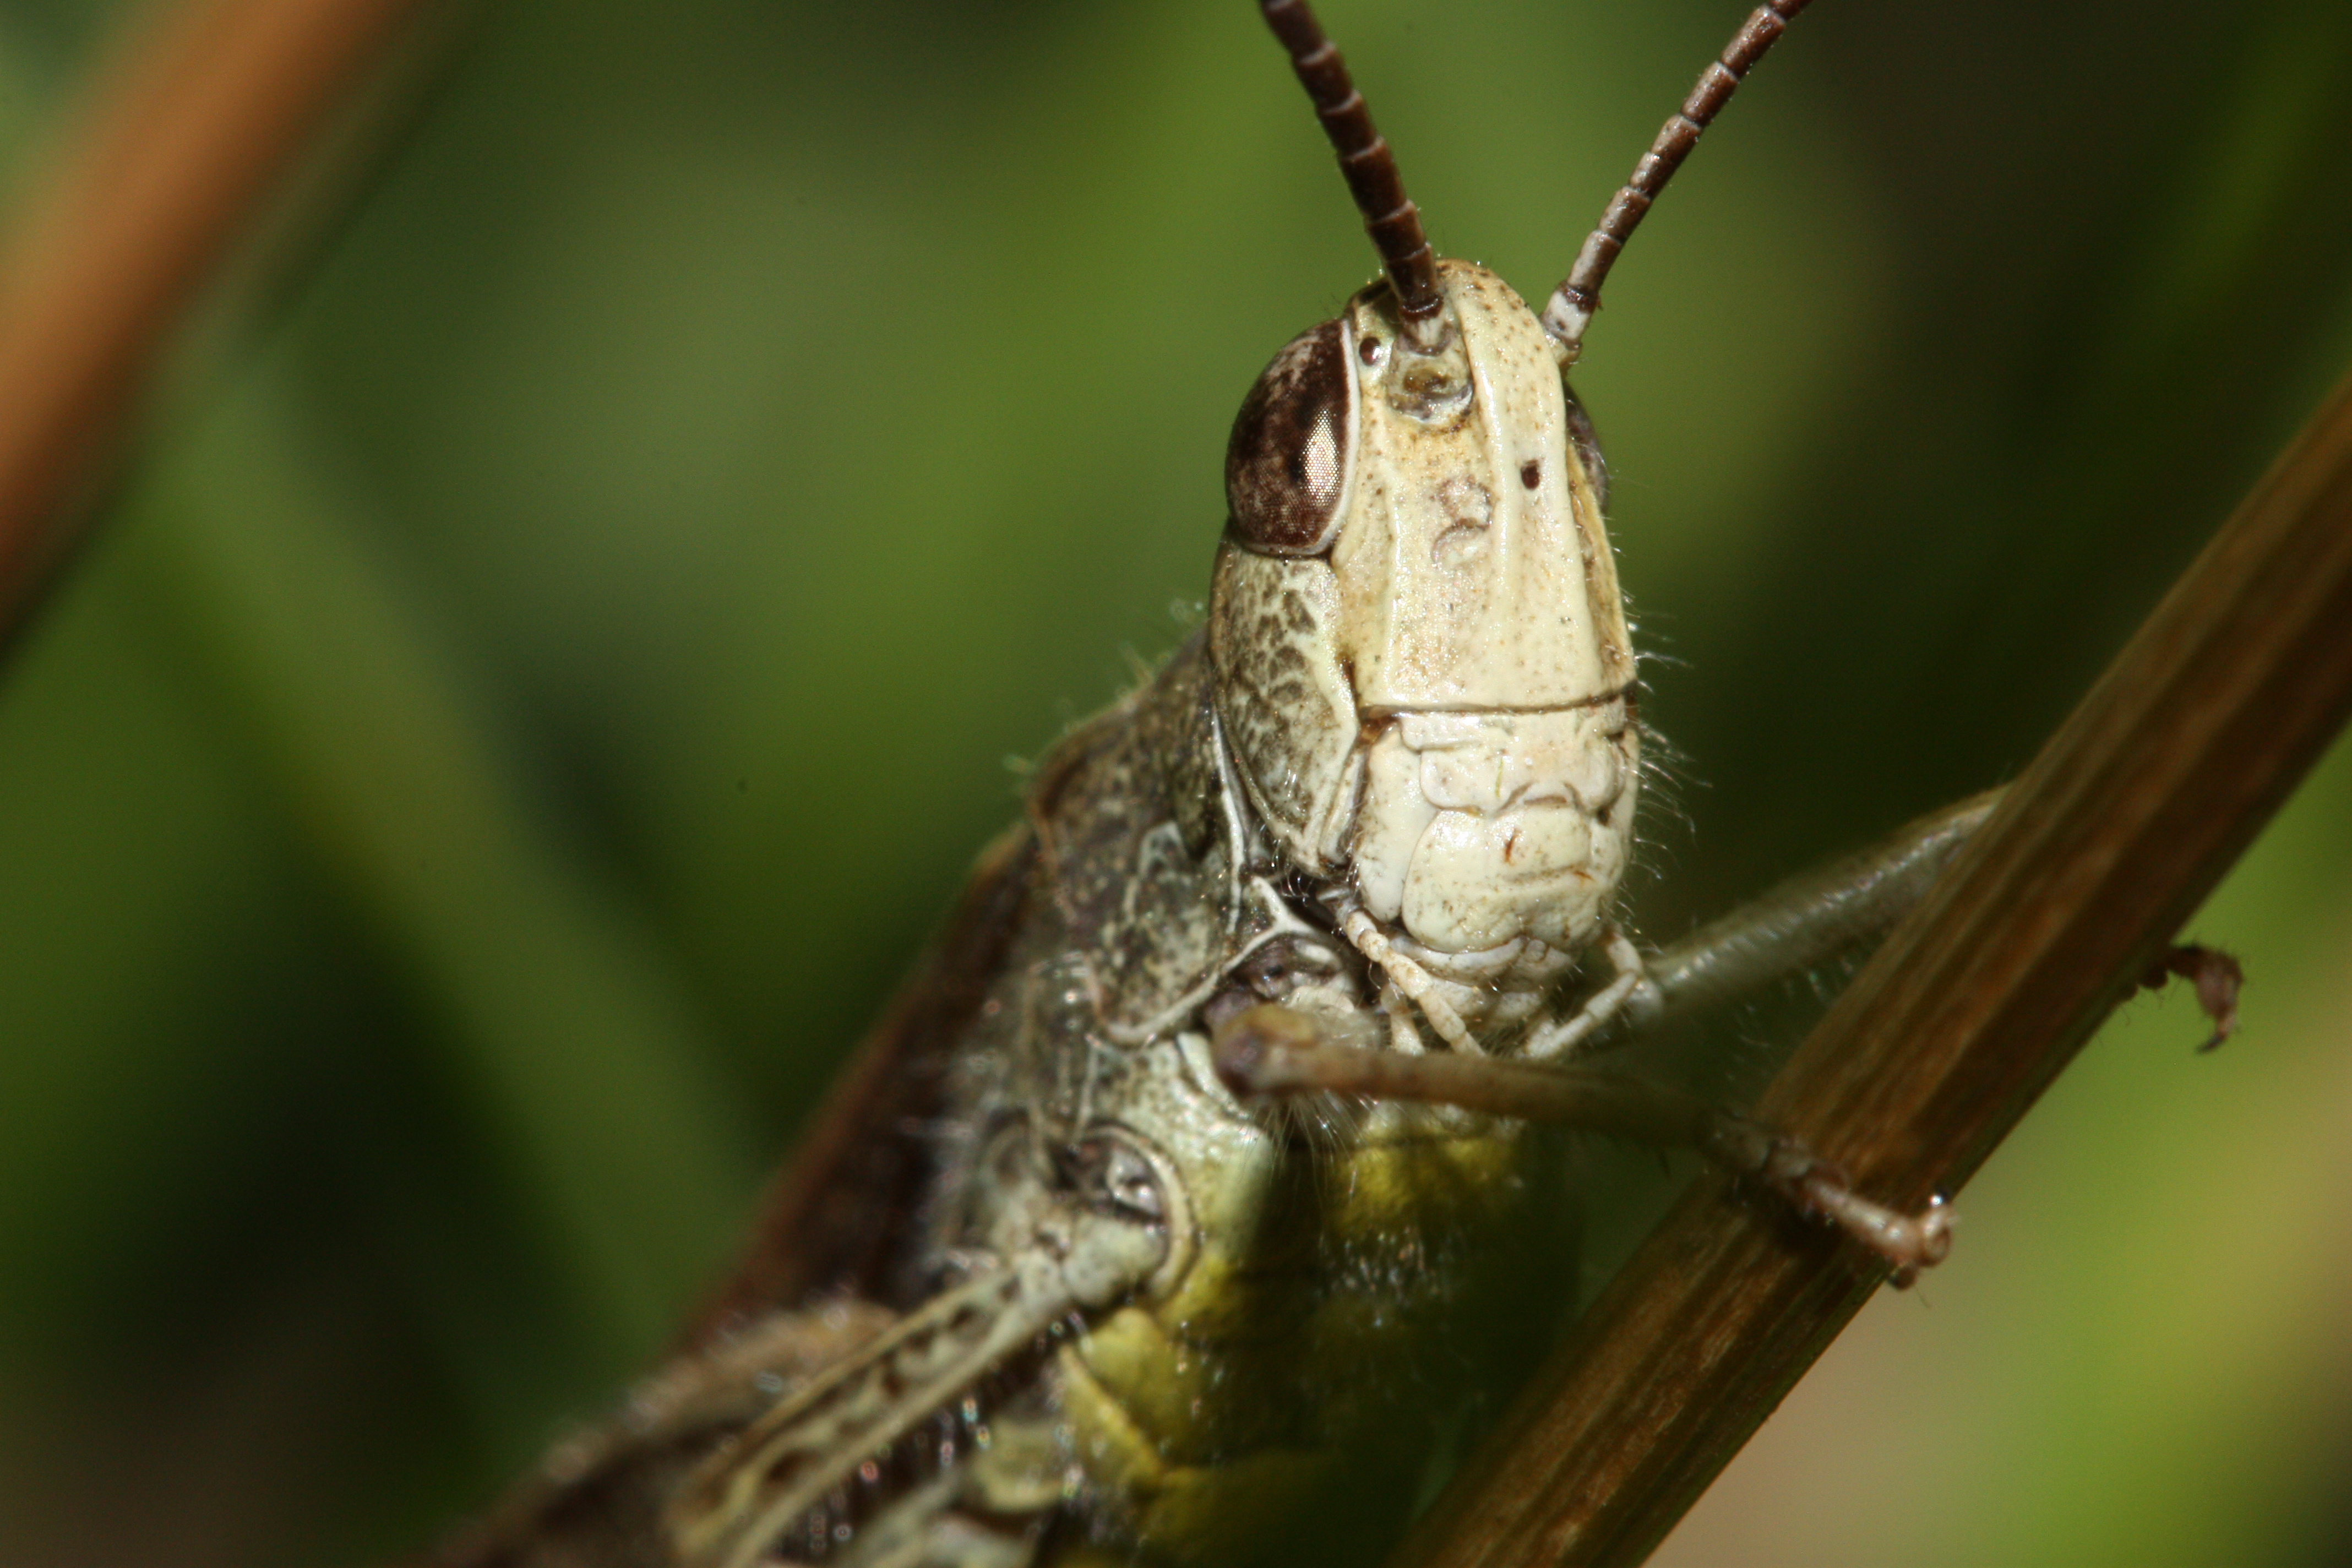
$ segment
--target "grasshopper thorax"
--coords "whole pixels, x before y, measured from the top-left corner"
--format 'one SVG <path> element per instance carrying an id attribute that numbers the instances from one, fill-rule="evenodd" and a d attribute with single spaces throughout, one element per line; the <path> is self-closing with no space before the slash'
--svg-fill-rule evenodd
<path id="1" fill-rule="evenodd" d="M 1334 909 L 1362 911 L 1433 973 L 1492 983 L 1550 978 L 1600 931 L 1628 856 L 1638 755 L 1631 702 L 1634 663 L 1591 468 L 1580 444 L 1554 346 L 1521 300 L 1494 274 L 1465 262 L 1439 264 L 1444 325 L 1426 349 L 1403 333 L 1391 288 L 1378 283 L 1277 354 L 1242 406 L 1228 457 L 1230 521 L 1215 573 L 1209 630 L 1219 712 L 1244 789 L 1286 860 L 1319 884 Z"/>

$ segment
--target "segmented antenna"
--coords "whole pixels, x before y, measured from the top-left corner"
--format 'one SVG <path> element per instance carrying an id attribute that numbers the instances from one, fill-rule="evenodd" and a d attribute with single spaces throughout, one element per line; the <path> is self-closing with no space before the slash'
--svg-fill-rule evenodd
<path id="1" fill-rule="evenodd" d="M 1614 195 L 1600 224 L 1587 238 L 1569 275 L 1553 292 L 1542 314 L 1542 326 L 1557 345 L 1564 363 L 1573 363 L 1580 353 L 1581 340 L 1599 304 L 1600 289 L 1617 256 L 1680 164 L 1752 68 L 1774 44 L 1810 0 L 1767 0 L 1749 16 L 1721 54 L 1704 72 L 1678 111 L 1668 119 L 1626 184 Z"/>
<path id="2" fill-rule="evenodd" d="M 1434 256 L 1421 226 L 1417 206 L 1405 195 L 1392 152 L 1374 127 L 1362 97 L 1353 84 L 1341 56 L 1304 0 L 1261 0 L 1262 14 L 1286 51 L 1338 156 L 1339 165 L 1397 298 L 1406 336 L 1417 349 L 1433 349 L 1441 339 L 1443 301 L 1436 280 Z"/>

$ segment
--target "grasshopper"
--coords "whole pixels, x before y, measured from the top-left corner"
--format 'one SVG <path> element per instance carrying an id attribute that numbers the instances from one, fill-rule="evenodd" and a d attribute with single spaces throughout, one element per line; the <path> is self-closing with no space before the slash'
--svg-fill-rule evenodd
<path id="1" fill-rule="evenodd" d="M 1230 511 L 1203 629 L 1125 700 L 1069 734 L 1037 770 L 1024 820 L 987 852 L 936 953 L 841 1084 L 827 1131 L 781 1184 L 753 1256 L 677 1361 L 614 1427 L 566 1445 L 508 1510 L 446 1551 L 444 1563 L 624 1564 L 1234 1563 L 1362 1552 L 1394 1527 L 1431 1458 L 1430 1391 L 1461 1398 L 1504 1384 L 1573 1288 L 1567 1268 L 1526 1268 L 1507 1238 L 1570 1229 L 1569 1193 L 1540 1120 L 1695 1147 L 1845 1230 L 1903 1275 L 1942 1257 L 1943 1215 L 1888 1213 L 1791 1142 L 1695 1099 L 1581 1061 L 1618 1030 L 1809 965 L 1865 937 L 1914 897 L 1986 808 L 1970 802 L 1654 954 L 1617 923 L 1642 773 L 1636 660 L 1602 519 L 1607 474 L 1567 382 L 1611 261 L 1692 142 L 1805 0 L 1759 7 L 1665 130 L 1539 315 L 1483 268 L 1435 258 L 1346 68 L 1301 0 L 1263 7 L 1332 139 L 1385 275 L 1277 353 L 1241 406 L 1225 464 Z"/>

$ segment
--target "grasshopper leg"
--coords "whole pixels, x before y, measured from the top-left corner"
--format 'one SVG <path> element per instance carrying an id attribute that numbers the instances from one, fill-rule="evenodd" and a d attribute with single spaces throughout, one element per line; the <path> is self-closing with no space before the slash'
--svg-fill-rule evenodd
<path id="1" fill-rule="evenodd" d="M 1213 1060 L 1223 1080 L 1239 1095 L 1332 1092 L 1458 1107 L 1495 1115 L 1604 1132 L 1662 1147 L 1691 1149 L 1727 1171 L 1761 1182 L 1805 1214 L 1831 1221 L 1887 1263 L 1900 1285 L 1948 1252 L 1950 1215 L 1939 1200 L 1920 1215 L 1906 1215 L 1854 1194 L 1841 1172 L 1794 1139 L 1693 1095 L 1619 1071 L 1450 1053 L 1402 1054 L 1331 1042 L 1316 1018 L 1294 1009 L 1268 1003 L 1245 1010 L 1217 1028 L 1212 1042 Z"/>
<path id="2" fill-rule="evenodd" d="M 1819 965 L 1887 931 L 1925 895 L 1933 880 L 1998 804 L 1999 789 L 1979 794 L 1913 821 L 1872 847 L 1780 882 L 1756 899 L 1647 957 L 1647 980 L 1627 998 L 1622 1012 L 1635 1027 L 1645 1027 L 1668 1017 L 1712 1007 Z"/>

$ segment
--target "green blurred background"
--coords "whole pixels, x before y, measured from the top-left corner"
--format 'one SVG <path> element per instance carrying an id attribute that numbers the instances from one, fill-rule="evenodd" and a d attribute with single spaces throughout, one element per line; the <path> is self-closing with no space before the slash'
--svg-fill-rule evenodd
<path id="1" fill-rule="evenodd" d="M 0 1561 L 22 1565 L 358 1563 L 423 1540 L 614 1396 L 724 1260 L 761 1177 L 1020 788 L 1017 766 L 1177 639 L 1204 588 L 1230 415 L 1267 354 L 1362 280 L 1370 260 L 1309 115 L 1246 3 L 510 3 L 467 15 L 299 215 L 277 268 L 187 355 L 74 574 L 0 684 Z M 1783 872 L 2015 771 L 2352 355 L 2352 10 L 2336 0 L 1836 0 L 1805 16 L 1631 249 L 1579 377 L 1615 468 L 1614 528 L 1678 784 L 1650 814 L 1640 922 L 1665 935 Z M 1967 1192 L 1958 1255 L 1916 1293 L 1879 1300 L 1667 1549 L 1676 1563 L 2321 1563 L 2352 1554 L 2352 756 L 2338 749 L 2195 924 L 2250 969 L 2242 1038 L 2206 1058 L 2184 999 L 2134 1003 Z M 1738 0 L 1325 0 L 1442 249 L 1482 259 L 1539 297 L 1664 114 L 1737 21 Z M 112 4 L 0 2 L 0 139 L 23 166 L 125 16 Z"/>

